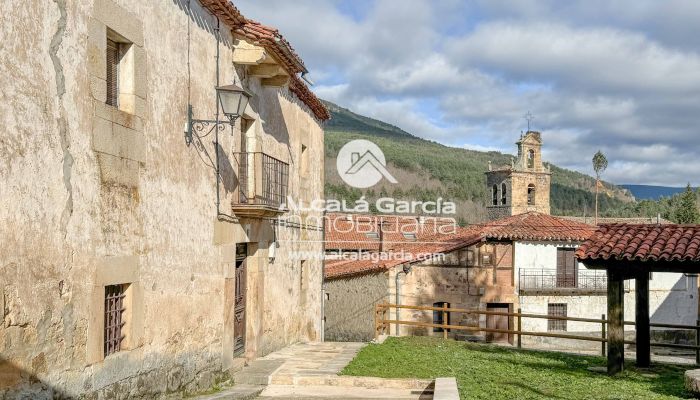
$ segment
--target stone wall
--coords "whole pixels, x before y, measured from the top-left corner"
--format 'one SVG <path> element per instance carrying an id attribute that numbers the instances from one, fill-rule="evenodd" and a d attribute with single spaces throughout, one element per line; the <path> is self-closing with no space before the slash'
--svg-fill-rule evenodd
<path id="1" fill-rule="evenodd" d="M 329 280 L 325 284 L 325 292 L 327 297 L 324 304 L 325 316 L 325 341 L 350 341 L 365 342 L 374 339 L 374 314 L 376 304 L 392 301 L 388 298 L 388 288 L 389 276 L 387 272 L 383 272 Z"/>
<path id="2" fill-rule="evenodd" d="M 400 304 L 423 306 L 430 306 L 438 302 L 447 302 L 453 308 L 486 310 L 488 303 L 508 303 L 518 307 L 518 298 L 513 285 L 512 248 L 510 244 L 486 242 L 448 253 L 440 261 L 432 260 L 413 265 L 408 274 L 400 273 Z M 486 326 L 486 315 L 451 313 L 450 318 L 451 324 L 475 326 Z M 428 322 L 433 322 L 433 311 L 400 310 L 401 320 Z M 404 326 L 400 328 L 401 335 L 443 335 L 433 332 L 432 328 Z M 395 275 L 403 270 L 399 266 L 389 271 L 389 284 L 390 298 L 395 302 L 396 292 Z M 486 266 L 483 257 L 489 253 L 494 261 Z M 391 333 L 396 334 L 395 327 L 391 327 Z M 463 332 L 452 331 L 449 336 Z M 392 310 L 391 319 L 396 316 Z"/>
<path id="3" fill-rule="evenodd" d="M 152 398 L 162 393 L 200 390 L 225 377 L 226 370 L 241 364 L 232 358 L 233 332 L 230 320 L 235 243 L 249 242 L 247 358 L 257 357 L 294 342 L 320 339 L 321 322 L 321 258 L 293 259 L 295 252 L 321 253 L 320 230 L 278 225 L 262 219 L 217 218 L 217 186 L 213 167 L 217 152 L 220 158 L 219 213 L 231 214 L 230 203 L 237 184 L 235 151 L 240 151 L 241 121 L 219 133 L 220 149 L 213 148 L 213 132 L 187 147 L 183 134 L 189 97 L 196 118 L 213 119 L 215 115 L 217 21 L 195 0 L 189 16 L 186 1 L 146 2 L 133 0 L 53 1 L 3 2 L 3 46 L 0 50 L 0 74 L 3 78 L 0 120 L 5 129 L 0 147 L 0 219 L 4 228 L 0 241 L 0 397 L 12 398 L 22 392 L 33 398 L 67 396 L 93 398 Z M 322 197 L 323 134 L 319 120 L 285 88 L 266 87 L 231 63 L 237 40 L 222 23 L 220 46 L 220 83 L 243 82 L 255 94 L 245 115 L 249 149 L 266 152 L 290 164 L 290 196 L 295 197 Z M 129 283 L 125 350 L 105 357 L 102 348 L 105 285 Z M 105 105 L 104 45 L 111 30 L 130 43 L 126 51 L 119 107 Z M 301 144 L 310 150 L 308 174 L 300 177 Z M 278 246 L 272 261 L 269 245 L 276 239 Z M 191 37 L 188 80 L 188 25 Z"/>

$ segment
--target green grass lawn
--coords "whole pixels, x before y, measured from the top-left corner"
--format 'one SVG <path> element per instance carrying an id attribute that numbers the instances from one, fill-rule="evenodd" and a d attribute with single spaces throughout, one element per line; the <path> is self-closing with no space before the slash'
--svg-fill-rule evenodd
<path id="1" fill-rule="evenodd" d="M 647 370 L 637 370 L 629 359 L 626 364 L 626 371 L 615 377 L 586 370 L 590 367 L 606 365 L 603 357 L 583 356 L 551 352 L 516 350 L 497 346 L 459 342 L 427 337 L 405 337 L 401 338 L 388 338 L 382 345 L 368 344 L 340 374 L 346 375 L 394 378 L 415 378 L 456 377 L 461 399 L 667 399 L 692 398 L 683 388 L 683 372 L 692 366 L 657 365 Z"/>

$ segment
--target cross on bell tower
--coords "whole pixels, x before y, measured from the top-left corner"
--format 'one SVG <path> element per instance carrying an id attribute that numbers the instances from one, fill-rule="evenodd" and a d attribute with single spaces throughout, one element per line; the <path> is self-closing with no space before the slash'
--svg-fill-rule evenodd
<path id="1" fill-rule="evenodd" d="M 533 114 L 529 111 L 522 117 L 527 120 L 527 131 L 529 132 L 531 129 L 531 123 L 535 118 Z"/>

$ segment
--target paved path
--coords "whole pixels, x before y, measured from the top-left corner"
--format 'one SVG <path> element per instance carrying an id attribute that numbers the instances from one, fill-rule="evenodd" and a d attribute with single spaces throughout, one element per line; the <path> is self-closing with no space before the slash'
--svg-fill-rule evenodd
<path id="1" fill-rule="evenodd" d="M 337 375 L 355 356 L 365 343 L 320 342 L 296 344 L 255 360 L 233 376 L 234 386 L 217 393 L 195 398 L 200 400 L 259 399 L 263 400 L 308 398 L 316 400 L 325 399 L 358 399 L 417 398 L 416 396 L 410 397 L 411 390 L 397 388 L 389 391 L 372 388 L 358 388 L 342 386 L 342 382 L 336 382 L 336 387 L 328 388 L 329 378 L 347 382 L 351 377 L 338 377 Z"/>

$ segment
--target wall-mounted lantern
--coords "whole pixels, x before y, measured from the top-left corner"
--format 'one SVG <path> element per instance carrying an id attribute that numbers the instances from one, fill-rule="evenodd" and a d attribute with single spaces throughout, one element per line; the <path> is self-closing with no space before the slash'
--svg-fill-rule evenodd
<path id="1" fill-rule="evenodd" d="M 193 130 L 202 131 L 206 126 L 213 125 L 222 130 L 227 125 L 233 125 L 236 120 L 244 113 L 252 94 L 243 88 L 234 84 L 216 87 L 217 99 L 217 108 L 220 104 L 222 111 L 229 121 L 193 119 L 193 108 L 191 104 L 188 104 L 188 118 L 185 130 L 185 140 L 187 145 L 192 144 Z"/>

